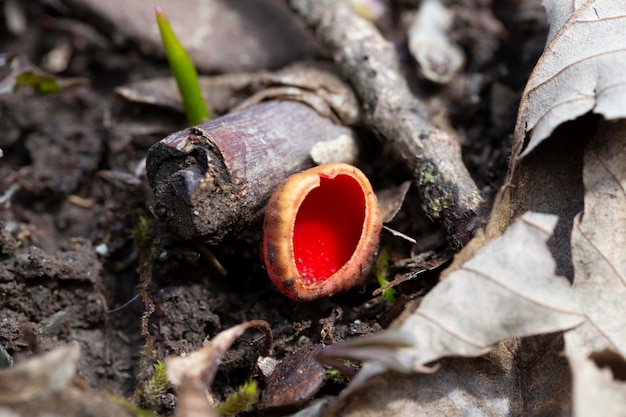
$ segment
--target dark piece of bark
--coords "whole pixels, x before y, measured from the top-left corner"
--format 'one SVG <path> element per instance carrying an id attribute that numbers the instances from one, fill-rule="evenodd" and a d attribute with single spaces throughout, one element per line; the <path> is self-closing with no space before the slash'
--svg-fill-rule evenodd
<path id="1" fill-rule="evenodd" d="M 317 142 L 332 140 L 342 135 L 352 135 L 351 129 L 333 123 L 330 119 L 321 116 L 307 105 L 293 101 L 268 101 L 191 128 L 172 134 L 151 147 L 147 157 L 147 169 L 148 179 L 155 194 L 154 211 L 157 217 L 183 239 L 199 239 L 211 244 L 219 243 L 226 235 L 240 232 L 258 220 L 269 197 L 276 187 L 290 175 L 314 165 L 308 153 Z"/>
<path id="2" fill-rule="evenodd" d="M 317 38 L 332 54 L 342 74 L 353 86 L 362 103 L 364 122 L 383 139 L 391 142 L 396 151 L 412 171 L 427 213 L 433 219 L 442 221 L 446 227 L 453 247 L 460 247 L 470 239 L 474 230 L 483 220 L 476 215 L 480 213 L 483 200 L 478 189 L 462 162 L 460 145 L 450 133 L 436 128 L 427 118 L 419 101 L 411 94 L 399 68 L 397 57 L 392 45 L 384 39 L 373 25 L 355 15 L 345 2 L 334 0 L 290 0 L 291 6 L 315 32 Z"/>

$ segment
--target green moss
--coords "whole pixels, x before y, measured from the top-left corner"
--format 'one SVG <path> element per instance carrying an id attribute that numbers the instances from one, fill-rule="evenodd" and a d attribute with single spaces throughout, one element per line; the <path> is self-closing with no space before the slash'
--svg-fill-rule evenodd
<path id="1" fill-rule="evenodd" d="M 217 408 L 218 413 L 223 416 L 228 417 L 233 416 L 242 412 L 250 411 L 254 405 L 258 401 L 259 391 L 257 382 L 254 380 L 250 380 L 244 384 L 235 392 L 227 397 Z"/>
<path id="2" fill-rule="evenodd" d="M 325 369 L 325 380 L 331 383 L 338 384 L 344 384 L 348 382 L 350 380 L 346 376 L 342 374 L 340 370 L 335 368 Z"/>
<path id="3" fill-rule="evenodd" d="M 139 386 L 133 396 L 133 400 L 140 405 L 144 405 L 156 404 L 159 397 L 167 393 L 171 387 L 167 375 L 164 361 L 158 361 L 153 365 L 154 369 L 154 374 Z"/>
<path id="4" fill-rule="evenodd" d="M 154 375 L 150 378 L 144 383 L 144 392 L 148 395 L 153 396 L 153 397 L 162 395 L 166 393 L 169 387 L 169 383 L 165 366 L 165 363 L 162 361 L 157 361 L 154 365 Z"/>
<path id="5" fill-rule="evenodd" d="M 376 260 L 374 267 L 375 275 L 381 288 L 389 284 L 387 277 L 388 276 L 389 264 L 390 257 L 389 252 L 386 248 L 382 248 Z M 382 291 L 381 296 L 387 305 L 391 305 L 395 304 L 397 291 L 393 288 L 388 288 Z"/>
<path id="6" fill-rule="evenodd" d="M 148 217 L 143 215 L 139 217 L 137 224 L 133 228 L 131 232 L 131 236 L 135 241 L 140 249 L 145 250 L 143 249 L 151 248 L 155 235 L 153 227 L 151 222 Z"/>
<path id="7" fill-rule="evenodd" d="M 443 187 L 435 187 L 438 183 L 438 176 L 431 164 L 425 164 L 424 170 L 419 173 L 418 185 L 422 193 L 425 205 L 424 209 L 427 215 L 433 220 L 440 220 L 445 210 L 451 207 L 450 201 L 452 200 L 450 195 L 445 194 Z M 433 169 L 432 172 L 428 169 Z"/>
<path id="8" fill-rule="evenodd" d="M 433 199 L 428 202 L 430 203 L 428 207 L 429 209 L 427 213 L 433 220 L 437 220 L 441 218 L 441 213 L 443 210 L 443 205 L 441 201 L 437 199 Z"/>
<path id="9" fill-rule="evenodd" d="M 433 184 L 435 183 L 435 179 L 433 175 L 431 173 L 424 171 L 421 174 L 420 180 L 420 184 L 422 185 L 429 184 Z"/>

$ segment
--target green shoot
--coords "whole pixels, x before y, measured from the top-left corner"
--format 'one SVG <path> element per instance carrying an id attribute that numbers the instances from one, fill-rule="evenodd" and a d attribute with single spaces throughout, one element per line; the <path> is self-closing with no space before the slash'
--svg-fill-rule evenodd
<path id="1" fill-rule="evenodd" d="M 144 387 L 145 392 L 154 396 L 162 395 L 166 393 L 168 388 L 169 383 L 165 366 L 165 363 L 162 361 L 158 361 L 153 365 L 155 371 L 154 375 L 149 379 L 145 382 Z"/>
<path id="2" fill-rule="evenodd" d="M 149 218 L 147 216 L 141 215 L 135 225 L 131 231 L 131 236 L 135 241 L 140 249 L 145 250 L 151 248 L 155 233 L 152 225 Z"/>
<path id="3" fill-rule="evenodd" d="M 171 386 L 168 379 L 164 361 L 158 361 L 153 364 L 154 368 L 154 374 L 142 383 L 138 387 L 133 395 L 133 401 L 140 404 L 149 405 L 157 403 L 157 399 L 161 396 L 167 393 Z"/>
<path id="4" fill-rule="evenodd" d="M 36 67 L 23 54 L 6 54 L 0 53 L 0 95 L 12 93 L 17 90 L 19 86 L 30 86 L 40 93 L 47 94 L 53 94 L 58 93 L 64 89 L 79 85 L 87 84 L 88 80 L 81 78 L 66 78 L 51 75 Z"/>
<path id="5" fill-rule="evenodd" d="M 143 391 L 145 396 L 150 397 L 157 397 L 166 393 L 169 386 L 169 382 L 167 376 L 165 365 L 164 361 L 157 361 L 154 365 L 154 375 L 144 382 L 143 387 Z"/>
<path id="6" fill-rule="evenodd" d="M 46 94 L 53 94 L 61 92 L 61 87 L 57 83 L 54 77 L 40 74 L 38 74 L 32 71 L 28 71 L 21 74 L 22 75 L 17 76 L 16 81 L 18 85 L 28 85 L 34 87 L 38 92 Z"/>
<path id="7" fill-rule="evenodd" d="M 374 268 L 375 274 L 378 282 L 381 287 L 389 284 L 387 277 L 389 266 L 389 260 L 390 256 L 387 248 L 382 248 L 376 260 Z M 383 299 L 387 305 L 393 305 L 396 301 L 395 297 L 397 292 L 394 288 L 389 288 L 382 291 L 381 295 Z"/>
<path id="8" fill-rule="evenodd" d="M 258 386 L 256 380 L 252 380 L 239 387 L 238 391 L 228 396 L 217 408 L 218 413 L 223 416 L 228 417 L 236 415 L 242 412 L 251 410 L 253 405 L 257 402 L 259 394 Z"/>
<path id="9" fill-rule="evenodd" d="M 325 380 L 337 384 L 345 384 L 349 379 L 341 373 L 343 372 L 336 368 L 325 369 Z M 343 361 L 347 367 L 350 367 L 349 361 Z"/>
<path id="10" fill-rule="evenodd" d="M 203 98 L 196 69 L 186 50 L 183 48 L 171 27 L 167 17 L 161 9 L 157 6 L 156 11 L 156 17 L 167 58 L 172 72 L 176 80 L 182 99 L 189 124 L 193 126 L 209 120 L 210 116 L 206 105 Z"/>

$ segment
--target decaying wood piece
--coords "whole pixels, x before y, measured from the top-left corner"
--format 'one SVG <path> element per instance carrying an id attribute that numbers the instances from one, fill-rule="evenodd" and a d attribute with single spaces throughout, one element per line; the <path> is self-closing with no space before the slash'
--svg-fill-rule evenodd
<path id="1" fill-rule="evenodd" d="M 317 38 L 332 54 L 343 76 L 351 83 L 362 103 L 365 123 L 382 138 L 392 143 L 396 151 L 414 173 L 415 181 L 425 205 L 425 210 L 431 218 L 442 221 L 447 228 L 453 246 L 460 247 L 471 238 L 472 232 L 481 222 L 476 222 L 483 200 L 479 191 L 462 162 L 460 146 L 452 135 L 433 126 L 427 118 L 419 101 L 411 94 L 398 66 L 398 60 L 392 45 L 384 39 L 373 25 L 355 15 L 345 2 L 334 0 L 290 0 L 291 6 L 315 32 Z"/>
<path id="2" fill-rule="evenodd" d="M 335 124 L 329 119 L 321 116 L 310 106 L 294 101 L 267 101 L 252 106 L 242 111 L 230 114 L 200 125 L 172 134 L 151 147 L 147 157 L 147 171 L 149 183 L 155 193 L 154 214 L 183 239 L 198 239 L 211 244 L 219 243 L 227 234 L 240 232 L 259 219 L 263 209 L 273 190 L 290 175 L 313 166 L 309 151 L 317 143 L 336 139 L 343 135 L 352 135 L 351 129 Z"/>

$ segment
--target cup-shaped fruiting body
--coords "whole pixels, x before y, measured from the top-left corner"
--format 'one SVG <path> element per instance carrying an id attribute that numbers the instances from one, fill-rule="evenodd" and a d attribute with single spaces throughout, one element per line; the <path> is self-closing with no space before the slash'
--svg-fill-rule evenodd
<path id="1" fill-rule="evenodd" d="M 303 301 L 329 296 L 345 291 L 355 286 L 370 269 L 377 252 L 382 224 L 380 211 L 376 197 L 366 176 L 358 168 L 345 164 L 326 164 L 292 175 L 272 194 L 266 209 L 264 226 L 263 249 L 264 261 L 269 275 L 275 286 L 292 299 Z"/>

